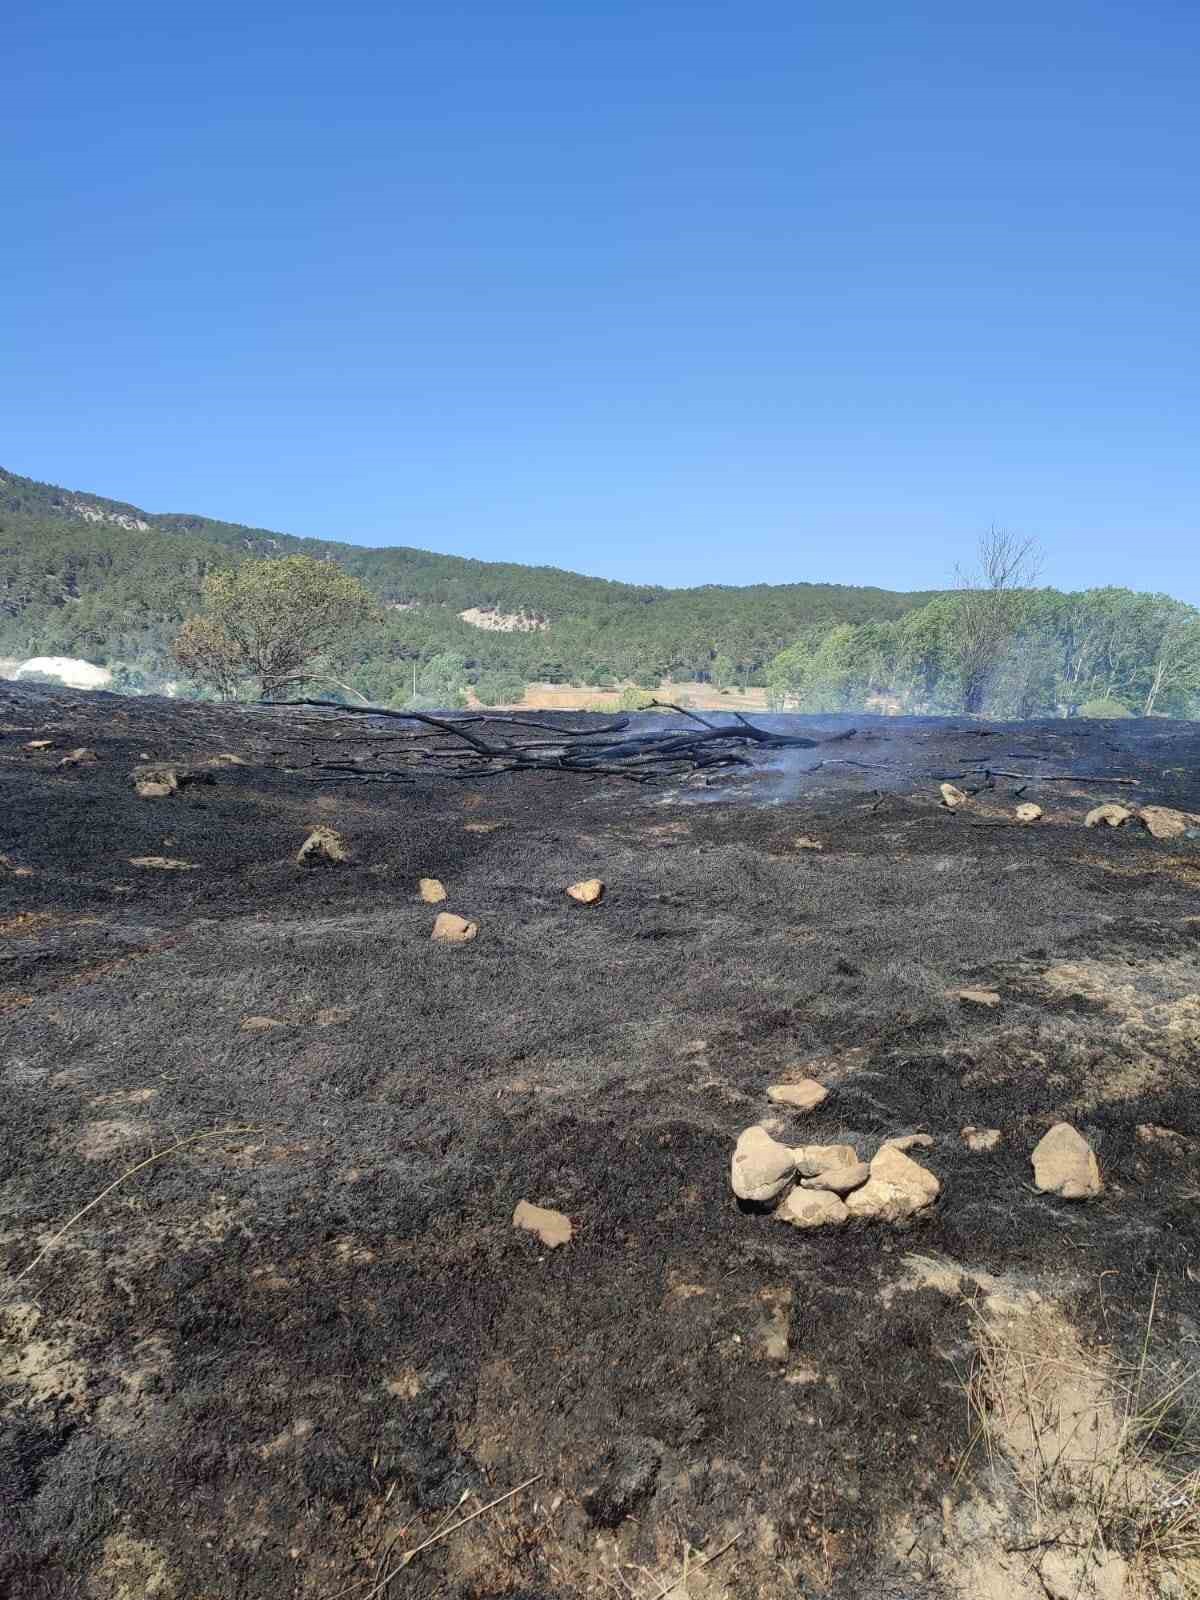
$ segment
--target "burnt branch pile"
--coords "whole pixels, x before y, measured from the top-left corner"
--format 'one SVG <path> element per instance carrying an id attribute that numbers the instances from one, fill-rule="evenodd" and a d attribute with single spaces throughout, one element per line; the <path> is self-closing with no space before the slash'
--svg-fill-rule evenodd
<path id="1" fill-rule="evenodd" d="M 253 709 L 279 720 L 293 743 L 310 747 L 309 767 L 326 781 L 407 782 L 416 768 L 433 769 L 446 778 L 477 778 L 513 772 L 560 772 L 618 778 L 645 783 L 713 769 L 753 765 L 747 752 L 753 749 L 807 749 L 853 737 L 853 730 L 826 740 L 766 731 L 736 712 L 732 722 L 717 724 L 676 706 L 656 702 L 650 710 L 670 712 L 681 721 L 632 732 L 630 718 L 623 717 L 595 726 L 564 726 L 555 722 L 483 713 L 450 716 L 340 705 L 318 699 L 261 704 Z M 353 747 L 335 755 L 328 747 L 341 741 Z"/>

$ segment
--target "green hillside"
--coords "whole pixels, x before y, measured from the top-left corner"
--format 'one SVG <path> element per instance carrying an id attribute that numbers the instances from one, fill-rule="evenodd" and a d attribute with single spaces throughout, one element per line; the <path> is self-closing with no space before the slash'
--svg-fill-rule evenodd
<path id="1" fill-rule="evenodd" d="M 343 541 L 306 539 L 188 514 L 158 514 L 100 496 L 41 483 L 0 469 L 0 655 L 67 654 L 133 670 L 127 681 L 151 681 L 168 670 L 167 649 L 178 624 L 195 606 L 205 572 L 243 559 L 301 553 L 335 560 L 362 580 L 386 609 L 384 620 L 358 642 L 355 684 L 374 696 L 391 693 L 418 663 L 449 651 L 464 656 L 471 676 L 502 671 L 555 681 L 705 676 L 719 654 L 729 658 L 742 682 L 760 676 L 767 662 L 811 624 L 834 621 L 863 622 L 898 618 L 931 597 L 871 588 L 807 583 L 674 589 L 611 582 L 554 568 L 479 561 L 407 547 L 368 549 Z M 536 632 L 488 632 L 461 620 L 458 613 L 473 608 L 536 620 Z"/>

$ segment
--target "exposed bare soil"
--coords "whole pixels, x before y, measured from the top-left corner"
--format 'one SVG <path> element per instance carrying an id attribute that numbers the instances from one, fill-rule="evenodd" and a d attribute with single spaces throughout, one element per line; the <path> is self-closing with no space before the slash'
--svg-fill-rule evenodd
<path id="1" fill-rule="evenodd" d="M 1009 1375 L 1048 1343 L 1080 1379 L 1075 1410 L 1108 1439 L 1103 1388 L 1140 1361 L 1158 1395 L 1182 1384 L 1172 1450 L 1188 1442 L 1187 1384 L 1200 1344 L 1200 842 L 1081 824 L 1102 800 L 1200 807 L 1200 729 L 1164 722 L 1006 727 L 860 718 L 859 767 L 774 763 L 705 783 L 654 787 L 554 773 L 401 784 L 332 783 L 285 724 L 251 714 L 3 684 L 0 708 L 0 1594 L 108 1600 L 569 1597 L 1042 1596 L 1049 1557 L 1080 1561 L 1082 1596 L 1121 1558 L 1129 1597 L 1184 1593 L 1128 1518 L 1102 1520 L 1100 1548 L 1074 1488 L 1056 1480 L 1054 1514 L 1029 1498 L 1032 1439 Z M 891 1135 L 928 1130 L 940 1199 L 905 1231 L 872 1224 L 802 1234 L 732 1198 L 728 1162 L 738 1133 L 772 1115 L 788 1143 L 849 1142 L 866 1154 Z M 1061 1118 L 1075 1123 L 1099 1153 L 1104 1195 L 1072 1205 L 1033 1191 L 1029 1150 Z M 937 786 L 986 748 L 1002 769 L 1083 774 L 1069 783 L 1000 779 L 951 812 Z M 143 761 L 202 761 L 237 754 L 164 799 L 139 799 L 128 774 Z M 768 1105 L 766 1086 L 805 1075 L 825 1083 L 829 1099 L 805 1117 Z M 519 1200 L 566 1214 L 571 1238 L 555 1249 L 511 1221 Z M 316 825 L 337 829 L 353 859 L 302 868 L 295 853 Z M 404 1553 L 532 1478 L 527 1488 L 415 1556 L 377 1591 Z M 479 923 L 470 944 L 431 941 L 441 910 Z M 563 890 L 593 877 L 607 886 L 599 905 L 579 906 Z M 1157 1435 L 1144 1459 L 1164 1497 L 1172 1481 Z M 1011 823 L 1017 789 L 1046 809 L 1036 826 Z M 1002 1129 L 999 1148 L 972 1152 L 963 1126 Z M 996 1009 L 961 1005 L 962 986 L 1000 992 Z M 447 900 L 423 902 L 419 879 L 439 879 Z M 1031 1389 L 1048 1437 L 1044 1372 Z"/>

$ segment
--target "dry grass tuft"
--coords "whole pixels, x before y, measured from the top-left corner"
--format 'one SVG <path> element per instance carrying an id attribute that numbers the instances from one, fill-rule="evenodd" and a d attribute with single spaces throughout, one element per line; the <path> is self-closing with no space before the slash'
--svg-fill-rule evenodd
<path id="1" fill-rule="evenodd" d="M 965 1387 L 972 1424 L 971 1441 L 959 1467 L 959 1477 L 980 1445 L 996 1478 L 1013 1478 L 1027 1506 L 1029 1532 L 1039 1545 L 1074 1553 L 1083 1572 L 1118 1555 L 1151 1594 L 1171 1593 L 1200 1600 L 1200 1369 L 1173 1376 L 1158 1370 L 1151 1355 L 1157 1284 L 1138 1362 L 1122 1369 L 1101 1353 L 1085 1350 L 1072 1329 L 1049 1311 L 1002 1322 L 976 1312 L 976 1352 Z"/>

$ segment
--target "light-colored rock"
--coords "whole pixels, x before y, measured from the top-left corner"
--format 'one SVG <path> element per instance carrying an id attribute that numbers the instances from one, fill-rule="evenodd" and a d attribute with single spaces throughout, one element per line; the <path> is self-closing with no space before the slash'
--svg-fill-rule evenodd
<path id="1" fill-rule="evenodd" d="M 812 1079 L 804 1079 L 794 1083 L 778 1084 L 767 1087 L 767 1097 L 771 1103 L 802 1111 L 810 1111 L 822 1104 L 827 1097 L 828 1091 L 825 1087 Z"/>
<path id="2" fill-rule="evenodd" d="M 846 1204 L 852 1215 L 861 1218 L 893 1222 L 907 1219 L 931 1204 L 940 1191 L 940 1183 L 934 1175 L 894 1147 L 885 1146 L 870 1162 L 870 1177 L 865 1185 L 848 1196 Z"/>
<path id="3" fill-rule="evenodd" d="M 774 1140 L 762 1127 L 752 1126 L 739 1136 L 731 1161 L 731 1185 L 734 1193 L 739 1199 L 761 1203 L 774 1199 L 790 1182 L 795 1172 L 795 1162 L 792 1150 Z"/>
<path id="4" fill-rule="evenodd" d="M 57 764 L 59 768 L 67 768 L 85 765 L 92 765 L 98 763 L 99 757 L 95 751 L 86 747 L 79 747 L 69 752 L 62 757 Z"/>
<path id="5" fill-rule="evenodd" d="M 435 878 L 423 877 L 419 879 L 418 888 L 421 900 L 429 904 L 435 904 L 444 901 L 447 897 L 447 892 L 443 883 Z"/>
<path id="6" fill-rule="evenodd" d="M 350 850 L 342 836 L 333 828 L 326 826 L 315 827 L 300 848 L 295 859 L 297 863 L 306 866 L 341 864 L 348 862 L 351 858 Z"/>
<path id="7" fill-rule="evenodd" d="M 232 752 L 220 752 L 208 758 L 205 764 L 212 767 L 245 767 L 250 764 L 243 758 Z"/>
<path id="8" fill-rule="evenodd" d="M 1085 827 L 1092 828 L 1102 825 L 1117 827 L 1128 821 L 1134 814 L 1129 808 L 1116 804 L 1103 804 L 1092 809 L 1085 817 Z"/>
<path id="9" fill-rule="evenodd" d="M 1000 1005 L 1001 997 L 998 991 L 973 988 L 966 988 L 958 991 L 958 999 L 962 1004 L 979 1008 L 994 1009 Z"/>
<path id="10" fill-rule="evenodd" d="M 801 1179 L 801 1188 L 830 1192 L 839 1195 L 845 1195 L 863 1186 L 869 1179 L 870 1169 L 867 1163 L 855 1161 L 849 1164 L 834 1166 L 814 1176 Z"/>
<path id="11" fill-rule="evenodd" d="M 913 1148 L 932 1148 L 935 1143 L 933 1136 L 927 1133 L 918 1132 L 886 1139 L 880 1148 L 891 1148 L 906 1152 Z"/>
<path id="12" fill-rule="evenodd" d="M 1033 1150 L 1032 1157 L 1036 1186 L 1041 1192 L 1054 1193 L 1065 1199 L 1086 1199 L 1100 1194 L 1103 1187 L 1095 1154 L 1086 1140 L 1069 1123 L 1061 1122 L 1052 1127 Z"/>
<path id="13" fill-rule="evenodd" d="M 797 849 L 816 851 L 821 851 L 825 848 L 823 842 L 807 834 L 801 834 L 794 842 Z"/>
<path id="14" fill-rule="evenodd" d="M 792 1153 L 798 1172 L 803 1176 L 812 1177 L 828 1172 L 831 1168 L 853 1166 L 859 1159 L 853 1146 L 846 1144 L 810 1145 L 792 1148 Z"/>
<path id="15" fill-rule="evenodd" d="M 314 1019 L 317 1026 L 326 1027 L 343 1024 L 352 1018 L 353 1012 L 350 1007 L 332 1006 L 319 1009 L 316 1013 Z"/>
<path id="16" fill-rule="evenodd" d="M 1004 1138 L 1000 1129 L 978 1127 L 970 1124 L 961 1129 L 961 1137 L 971 1151 L 979 1153 L 989 1152 L 998 1148 Z"/>
<path id="17" fill-rule="evenodd" d="M 1027 802 L 1018 805 L 1015 810 L 1015 816 L 1018 821 L 1027 824 L 1032 823 L 1042 818 L 1044 809 L 1036 803 Z"/>
<path id="18" fill-rule="evenodd" d="M 775 1212 L 777 1218 L 796 1227 L 809 1228 L 844 1225 L 849 1219 L 850 1213 L 846 1205 L 835 1193 L 795 1187 Z"/>
<path id="19" fill-rule="evenodd" d="M 950 809 L 956 809 L 968 803 L 970 797 L 963 790 L 948 782 L 944 782 L 939 786 L 943 805 Z"/>
<path id="20" fill-rule="evenodd" d="M 197 870 L 196 864 L 173 858 L 161 856 L 143 856 L 145 857 L 129 858 L 129 864 L 142 868 L 183 871 Z"/>
<path id="21" fill-rule="evenodd" d="M 253 1033 L 258 1032 L 264 1032 L 287 1026 L 285 1021 L 262 1015 L 244 1017 L 241 1024 L 242 1031 Z"/>
<path id="22" fill-rule="evenodd" d="M 1138 817 L 1155 839 L 1168 840 L 1183 836 L 1191 826 L 1200 822 L 1200 815 L 1187 813 L 1173 808 L 1158 806 L 1146 806 L 1139 809 Z"/>
<path id="23" fill-rule="evenodd" d="M 478 924 L 453 913 L 443 912 L 436 917 L 431 935 L 434 941 L 445 943 L 460 944 L 474 940 L 478 933 Z"/>
<path id="24" fill-rule="evenodd" d="M 568 1244 L 573 1236 L 573 1226 L 566 1215 L 554 1209 L 544 1208 L 523 1200 L 517 1204 L 513 1214 L 512 1226 L 535 1234 L 546 1248 L 553 1249 Z"/>
<path id="25" fill-rule="evenodd" d="M 26 742 L 23 747 L 25 750 L 36 753 L 42 752 L 54 748 L 54 741 L 47 739 L 39 739 Z"/>
<path id="26" fill-rule="evenodd" d="M 133 769 L 130 776 L 139 797 L 148 799 L 165 798 L 175 793 L 180 787 L 179 775 L 175 768 L 163 764 L 139 766 Z"/>
<path id="27" fill-rule="evenodd" d="M 575 883 L 567 887 L 566 894 L 579 904 L 588 905 L 597 905 L 602 899 L 605 892 L 605 883 L 597 877 Z"/>

